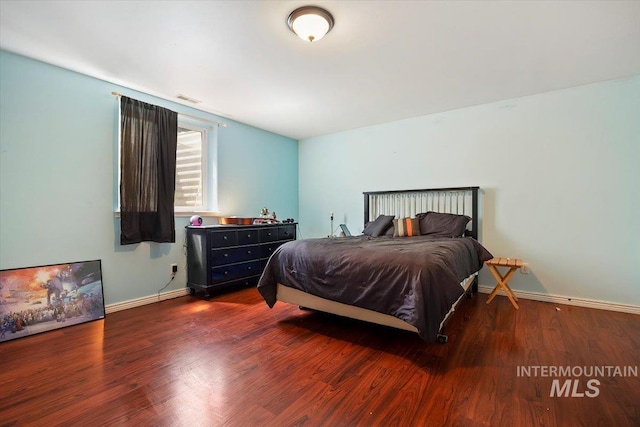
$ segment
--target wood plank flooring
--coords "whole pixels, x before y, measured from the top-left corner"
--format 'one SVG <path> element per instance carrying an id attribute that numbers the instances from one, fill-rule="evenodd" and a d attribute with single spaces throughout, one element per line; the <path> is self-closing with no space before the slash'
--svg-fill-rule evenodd
<path id="1" fill-rule="evenodd" d="M 565 376 L 518 375 L 519 367 L 543 366 L 570 367 L 614 366 L 639 368 L 640 362 L 640 316 L 523 300 L 517 312 L 502 295 L 486 306 L 487 295 L 481 294 L 464 301 L 448 326 L 449 343 L 428 345 L 414 334 L 304 310 L 281 303 L 269 310 L 255 289 L 243 289 L 204 300 L 189 296 L 110 314 L 105 319 L 0 344 L 0 426 L 431 426 L 640 426 L 640 377 L 580 376 L 573 397 L 550 395 L 554 379 L 564 386 Z M 599 380 L 598 396 L 588 398 L 587 380 Z"/>

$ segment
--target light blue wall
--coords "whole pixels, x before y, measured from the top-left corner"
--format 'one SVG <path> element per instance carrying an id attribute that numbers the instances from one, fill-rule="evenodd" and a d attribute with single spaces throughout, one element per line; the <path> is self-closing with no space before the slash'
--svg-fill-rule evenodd
<path id="1" fill-rule="evenodd" d="M 101 259 L 106 304 L 111 304 L 156 294 L 168 281 L 170 263 L 179 263 L 179 273 L 167 290 L 185 287 L 184 228 L 189 218 L 176 218 L 176 244 L 143 243 L 127 246 L 119 246 L 119 220 L 114 217 L 117 171 L 117 99 L 110 94 L 115 91 L 183 113 L 225 122 L 230 125 L 218 131 L 219 191 L 219 207 L 222 214 L 257 215 L 261 207 L 267 206 L 281 217 L 298 217 L 297 141 L 63 69 L 5 52 L 0 52 L 0 269 L 94 259 Z M 205 223 L 214 223 L 208 217 Z"/>
<path id="2" fill-rule="evenodd" d="M 325 236 L 330 232 L 329 211 L 335 212 L 336 224 L 345 221 L 351 230 L 361 232 L 363 223 L 363 191 L 390 190 L 478 185 L 483 189 L 483 214 L 481 218 L 481 241 L 496 256 L 520 257 L 530 264 L 531 274 L 516 274 L 511 282 L 513 289 L 577 298 L 640 305 L 640 75 L 633 78 L 612 81 L 452 111 L 303 140 L 299 144 L 299 177 L 301 233 L 304 237 Z M 479 284 L 492 286 L 496 283 L 483 271 Z"/>
<path id="3" fill-rule="evenodd" d="M 110 92 L 116 91 L 181 112 L 228 122 L 230 127 L 219 129 L 219 206 L 223 214 L 254 215 L 265 205 L 282 217 L 300 217 L 302 238 L 329 234 L 329 212 L 335 212 L 336 225 L 345 221 L 354 232 L 362 229 L 362 191 L 476 185 L 484 190 L 481 240 L 496 255 L 520 257 L 531 265 L 531 275 L 516 274 L 511 283 L 515 289 L 565 296 L 640 305 L 640 167 L 640 76 L 479 106 L 303 140 L 299 145 L 293 140 L 16 55 L 0 51 L 0 269 L 101 258 L 107 305 L 155 294 L 168 280 L 169 263 L 178 262 L 181 271 L 168 290 L 185 285 L 183 241 L 187 218 L 176 218 L 177 243 L 119 246 L 119 223 L 113 213 L 116 175 L 117 102 Z M 483 273 L 480 284 L 493 285 L 491 277 Z"/>

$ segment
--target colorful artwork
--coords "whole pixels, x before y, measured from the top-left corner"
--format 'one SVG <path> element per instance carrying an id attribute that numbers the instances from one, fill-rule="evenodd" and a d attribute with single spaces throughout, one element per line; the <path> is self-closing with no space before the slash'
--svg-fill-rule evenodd
<path id="1" fill-rule="evenodd" d="M 5 270 L 0 270 L 0 342 L 11 340 L 35 334 L 104 318 L 105 314 L 100 260 Z"/>

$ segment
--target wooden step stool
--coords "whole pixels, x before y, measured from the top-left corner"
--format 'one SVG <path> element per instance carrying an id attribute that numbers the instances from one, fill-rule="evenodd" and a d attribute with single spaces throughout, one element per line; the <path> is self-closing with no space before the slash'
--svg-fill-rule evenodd
<path id="1" fill-rule="evenodd" d="M 497 282 L 496 286 L 489 296 L 486 304 L 489 304 L 498 293 L 502 289 L 513 305 L 516 309 L 520 309 L 517 303 L 517 298 L 508 284 L 508 282 L 514 273 L 523 266 L 523 262 L 521 259 L 509 258 L 494 258 L 485 262 L 485 263 Z M 497 267 L 509 267 L 508 271 L 503 277 L 498 270 Z"/>

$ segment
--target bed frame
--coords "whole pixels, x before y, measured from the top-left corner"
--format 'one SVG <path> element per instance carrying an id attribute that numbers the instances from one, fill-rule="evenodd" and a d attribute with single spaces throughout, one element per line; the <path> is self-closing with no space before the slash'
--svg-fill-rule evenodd
<path id="1" fill-rule="evenodd" d="M 394 215 L 399 218 L 406 217 L 413 217 L 418 213 L 430 211 L 469 215 L 472 219 L 464 235 L 478 239 L 478 197 L 479 187 L 454 187 L 450 188 L 364 192 L 364 224 L 375 219 L 379 214 Z M 418 332 L 415 327 L 393 316 L 329 300 L 278 284 L 277 289 L 277 300 L 302 307 L 369 322 L 414 332 Z M 448 338 L 443 332 L 446 325 L 450 319 L 459 303 L 463 300 L 465 296 L 470 297 L 472 292 L 477 292 L 477 272 L 462 281 L 461 285 L 465 291 L 452 307 L 441 323 L 437 341 L 441 343 L 447 342 Z"/>
<path id="2" fill-rule="evenodd" d="M 429 189 L 364 192 L 364 217 L 365 223 L 372 221 L 380 214 L 393 214 L 399 217 L 413 217 L 418 213 L 430 211 L 468 215 L 472 219 L 465 235 L 478 239 L 478 195 L 479 187 L 475 187 L 460 187 Z"/>

